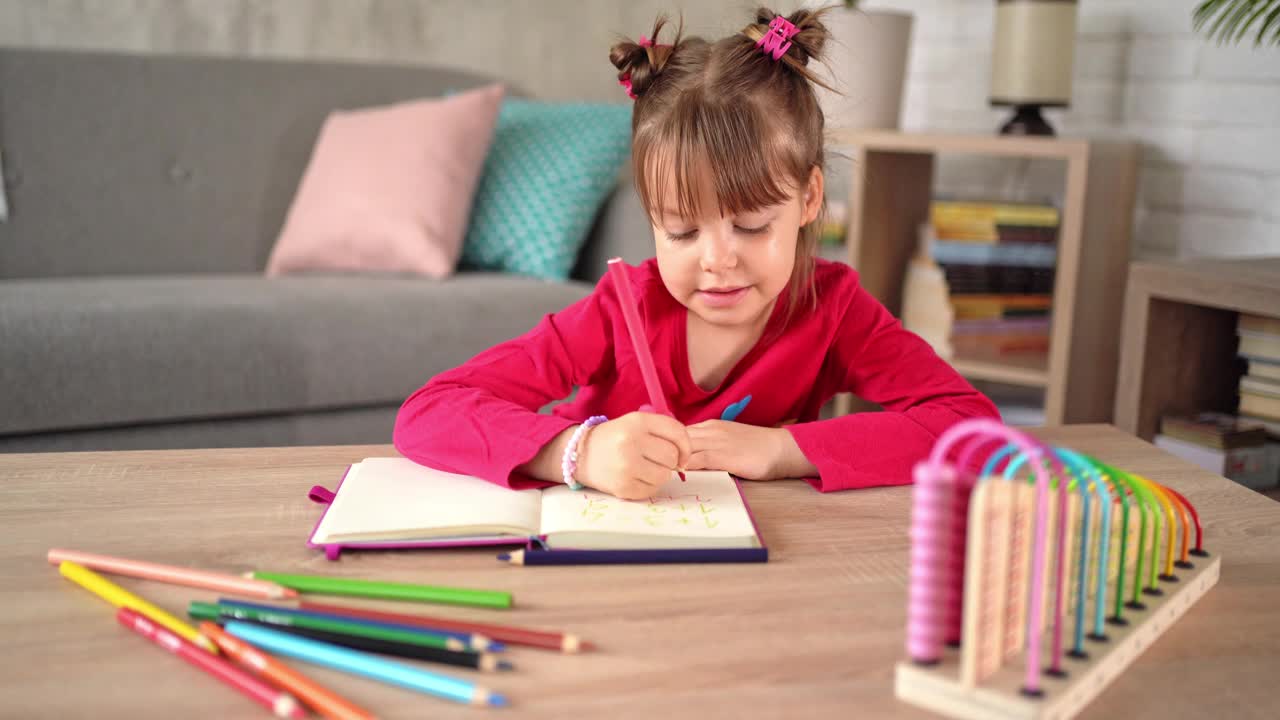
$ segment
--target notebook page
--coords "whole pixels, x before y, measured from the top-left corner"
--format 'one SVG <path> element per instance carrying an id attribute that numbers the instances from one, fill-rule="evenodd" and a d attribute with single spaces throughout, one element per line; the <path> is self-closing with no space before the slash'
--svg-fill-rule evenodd
<path id="1" fill-rule="evenodd" d="M 312 541 L 319 543 L 364 540 L 405 540 L 457 535 L 478 534 L 477 529 L 488 529 L 515 534 L 536 534 L 540 509 L 540 491 L 513 491 L 473 477 L 447 473 L 422 466 L 405 458 L 367 458 L 353 465 L 316 532 Z"/>
<path id="2" fill-rule="evenodd" d="M 563 485 L 544 490 L 542 505 L 542 532 L 547 535 L 559 533 L 584 533 L 635 536 L 634 546 L 679 546 L 680 543 L 646 543 L 644 538 L 694 538 L 693 546 L 701 544 L 698 540 L 707 541 L 755 537 L 755 531 L 734 479 L 724 471 L 688 471 L 687 482 L 681 482 L 676 474 L 653 498 L 641 501 L 627 501 L 590 489 L 575 491 Z"/>

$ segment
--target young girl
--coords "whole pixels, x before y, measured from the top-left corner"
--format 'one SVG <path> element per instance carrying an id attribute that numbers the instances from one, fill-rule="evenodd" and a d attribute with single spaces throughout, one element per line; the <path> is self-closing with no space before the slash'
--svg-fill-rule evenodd
<path id="1" fill-rule="evenodd" d="M 618 290 L 607 274 L 588 298 L 546 318 L 534 329 L 432 379 L 406 400 L 397 419 L 394 441 L 398 451 L 419 463 L 517 488 L 561 482 L 592 487 L 625 499 L 649 498 L 671 479 L 673 470 L 716 469 L 754 480 L 804 477 L 821 492 L 910 482 L 910 466 L 925 455 L 938 434 L 964 417 L 998 417 L 995 407 L 859 286 L 857 273 L 846 265 L 815 259 L 819 217 L 823 204 L 823 119 L 808 62 L 819 56 L 828 36 L 817 11 L 802 10 L 784 18 L 764 9 L 741 32 L 714 42 L 677 36 L 671 44 L 622 42 L 609 56 L 634 101 L 633 156 L 636 183 L 652 224 L 657 256 L 628 272 L 672 417 L 652 412 L 619 304 Z M 884 410 L 818 421 L 821 406 L 841 391 L 881 404 Z M 578 386 L 577 397 L 545 416 L 537 410 Z"/>

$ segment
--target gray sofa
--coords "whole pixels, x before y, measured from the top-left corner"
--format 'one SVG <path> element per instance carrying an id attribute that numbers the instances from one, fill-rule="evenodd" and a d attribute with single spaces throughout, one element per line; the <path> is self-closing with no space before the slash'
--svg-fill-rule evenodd
<path id="1" fill-rule="evenodd" d="M 0 452 L 389 442 L 399 402 L 429 377 L 533 326 L 541 316 L 583 297 L 614 254 L 637 262 L 653 253 L 647 223 L 632 188 L 624 180 L 602 210 L 571 283 L 550 283 L 518 276 L 463 272 L 443 281 L 404 276 L 321 275 L 266 279 L 263 268 L 323 119 L 330 110 L 438 95 L 491 81 L 466 72 L 436 68 L 0 49 L 0 144 L 8 217 L 0 223 Z"/>

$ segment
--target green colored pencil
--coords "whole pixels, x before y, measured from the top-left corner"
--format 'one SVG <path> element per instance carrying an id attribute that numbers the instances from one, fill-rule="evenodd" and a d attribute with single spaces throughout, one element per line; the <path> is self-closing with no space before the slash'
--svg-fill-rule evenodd
<path id="1" fill-rule="evenodd" d="M 271 581 L 302 593 L 326 595 L 335 595 L 484 607 L 506 609 L 512 606 L 512 596 L 510 592 L 443 587 L 319 576 L 297 575 L 255 571 L 247 574 L 250 578 Z"/>
<path id="2" fill-rule="evenodd" d="M 188 607 L 188 615 L 194 619 L 216 621 L 222 619 L 249 620 L 266 624 L 329 632 L 346 635 L 398 642 L 420 646 L 457 651 L 469 651 L 464 642 L 454 637 L 446 637 L 366 624 L 306 616 L 289 613 L 255 609 L 193 601 Z"/>

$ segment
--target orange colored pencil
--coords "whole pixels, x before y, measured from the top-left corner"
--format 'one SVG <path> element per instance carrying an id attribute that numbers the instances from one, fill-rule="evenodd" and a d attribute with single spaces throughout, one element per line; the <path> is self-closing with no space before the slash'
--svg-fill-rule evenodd
<path id="1" fill-rule="evenodd" d="M 205 621 L 199 625 L 200 632 L 215 642 L 225 654 L 251 670 L 255 674 L 272 682 L 291 693 L 324 717 L 333 720 L 373 720 L 373 715 L 323 687 L 314 681 L 245 642 L 228 634 L 213 622 Z"/>
<path id="2" fill-rule="evenodd" d="M 238 595 L 274 600 L 297 598 L 297 592 L 273 582 L 249 579 L 227 574 L 163 565 L 115 557 L 55 548 L 48 551 L 47 558 L 50 564 L 57 565 L 66 560 L 101 572 L 207 589 Z"/>

